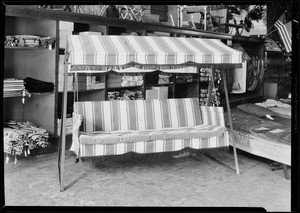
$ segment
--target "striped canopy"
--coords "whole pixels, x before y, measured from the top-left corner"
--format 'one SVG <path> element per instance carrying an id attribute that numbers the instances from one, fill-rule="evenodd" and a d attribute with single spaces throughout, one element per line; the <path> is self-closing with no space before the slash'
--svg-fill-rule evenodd
<path id="1" fill-rule="evenodd" d="M 67 37 L 67 50 L 69 54 L 69 62 L 71 65 L 71 71 L 99 71 L 120 70 L 133 67 L 148 71 L 190 67 L 190 66 L 205 67 L 209 67 L 213 66 L 217 68 L 228 67 L 239 67 L 242 62 L 242 54 L 241 52 L 227 46 L 217 39 L 184 38 L 178 37 L 162 37 L 140 36 L 116 36 L 112 35 L 108 36 L 96 35 L 72 35 Z"/>

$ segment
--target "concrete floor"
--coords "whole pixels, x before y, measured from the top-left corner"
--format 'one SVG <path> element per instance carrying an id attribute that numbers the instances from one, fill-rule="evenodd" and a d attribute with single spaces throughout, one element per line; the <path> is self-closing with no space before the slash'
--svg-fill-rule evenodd
<path id="1" fill-rule="evenodd" d="M 291 211 L 291 180 L 286 180 L 283 170 L 271 171 L 270 162 L 244 153 L 238 153 L 241 174 L 237 175 L 234 170 L 234 161 L 233 154 L 229 152 L 227 148 L 218 149 L 197 151 L 194 156 L 174 159 L 169 156 L 147 155 L 147 157 L 141 157 L 134 155 L 130 157 L 95 162 L 89 161 L 74 163 L 74 157 L 66 150 L 66 164 L 65 168 L 66 190 L 60 193 L 59 187 L 57 163 L 57 152 L 21 159 L 15 165 L 13 161 L 4 165 L 5 197 L 5 205 L 10 206 L 174 206 L 211 207 L 262 207 L 268 211 Z M 225 166 L 206 156 L 211 156 L 225 164 Z"/>

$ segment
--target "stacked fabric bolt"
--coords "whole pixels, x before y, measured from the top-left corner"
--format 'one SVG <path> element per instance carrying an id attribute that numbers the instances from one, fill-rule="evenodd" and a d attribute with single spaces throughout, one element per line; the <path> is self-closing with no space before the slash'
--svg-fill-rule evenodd
<path id="1" fill-rule="evenodd" d="M 207 105 L 208 97 L 208 89 L 201 88 L 200 91 L 200 100 L 199 98 L 200 105 Z M 212 104 L 216 106 L 220 105 L 220 93 L 217 91 L 220 89 L 216 88 L 212 90 Z"/>
<path id="2" fill-rule="evenodd" d="M 136 91 L 138 92 L 127 90 L 121 90 L 120 92 L 118 91 L 114 91 L 108 92 L 108 98 L 106 99 L 111 100 L 130 100 L 143 99 L 143 95 L 141 91 Z"/>
<path id="3" fill-rule="evenodd" d="M 122 80 L 121 85 L 122 87 L 131 86 L 139 86 L 143 84 L 143 76 L 124 76 L 126 75 L 122 76 Z"/>
<path id="4" fill-rule="evenodd" d="M 137 100 L 142 99 L 143 100 L 144 99 L 143 92 L 141 91 L 136 91 L 135 93 L 135 97 Z"/>
<path id="5" fill-rule="evenodd" d="M 22 95 L 25 96 L 27 94 L 29 94 L 27 90 L 25 89 L 24 80 L 12 78 L 5 78 L 3 88 L 4 86 L 3 93 L 3 97 L 7 97 L 18 96 Z"/>
<path id="6" fill-rule="evenodd" d="M 40 38 L 40 44 L 39 46 L 44 48 L 48 48 L 52 49 L 55 42 L 55 38 L 53 37 L 51 37 L 47 36 L 49 37 L 44 37 Z"/>
<path id="7" fill-rule="evenodd" d="M 36 47 L 51 48 L 53 47 L 55 42 L 55 38 L 53 37 L 47 36 L 49 37 L 43 37 L 32 35 L 8 35 L 6 36 L 5 37 L 5 41 L 4 43 L 6 47 Z"/>
<path id="8" fill-rule="evenodd" d="M 4 151 L 9 154 L 15 155 L 21 155 L 23 152 L 25 156 L 26 156 L 30 154 L 30 150 L 40 147 L 45 147 L 49 145 L 48 139 L 49 135 L 46 130 L 28 121 L 26 122 L 20 122 L 10 121 L 5 123 L 4 132 Z"/>
<path id="9" fill-rule="evenodd" d="M 199 74 L 200 76 L 200 80 L 202 87 L 201 89 L 200 87 L 200 97 L 199 101 L 200 105 L 207 105 L 208 103 L 208 84 L 211 80 L 211 78 L 210 74 L 211 70 L 210 68 L 205 68 L 207 69 L 201 69 Z M 212 100 L 212 105 L 219 106 L 220 104 L 220 96 L 219 87 L 221 79 L 221 75 L 220 70 L 216 69 L 215 68 L 214 77 L 213 75 L 214 83 L 213 81 Z"/>
<path id="10" fill-rule="evenodd" d="M 176 78 L 176 83 L 188 83 L 193 81 L 193 76 L 191 75 L 177 75 Z"/>
<path id="11" fill-rule="evenodd" d="M 124 90 L 122 91 L 122 95 L 120 99 L 123 100 L 135 100 L 136 99 L 135 96 L 135 92 L 134 91 Z"/>
<path id="12" fill-rule="evenodd" d="M 54 89 L 54 83 L 52 82 L 47 82 L 32 78 L 28 77 L 24 79 L 26 91 L 27 89 L 30 92 L 52 92 Z"/>
<path id="13" fill-rule="evenodd" d="M 108 92 L 108 100 L 115 100 L 119 99 L 120 95 L 120 92 L 116 91 L 110 91 L 112 92 Z"/>

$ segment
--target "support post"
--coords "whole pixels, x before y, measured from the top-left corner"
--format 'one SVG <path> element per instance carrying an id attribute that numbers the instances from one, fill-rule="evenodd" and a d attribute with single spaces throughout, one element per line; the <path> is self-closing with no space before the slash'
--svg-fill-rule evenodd
<path id="1" fill-rule="evenodd" d="M 221 70 L 221 74 L 224 82 L 224 89 L 226 101 L 227 108 L 228 114 L 229 119 L 230 131 L 233 131 L 233 126 L 231 112 L 229 100 L 227 86 L 226 78 L 226 74 L 224 70 Z M 236 143 L 234 137 L 233 139 L 233 148 L 235 161 L 236 173 L 239 174 L 240 174 L 239 171 L 238 161 L 237 157 L 236 148 Z"/>
<path id="2" fill-rule="evenodd" d="M 64 79 L 63 96 L 61 122 L 61 126 L 59 142 L 59 147 L 58 152 L 59 150 L 58 162 L 59 178 L 60 190 L 61 192 L 64 191 L 64 171 L 65 157 L 65 153 L 66 133 L 66 117 L 67 103 L 68 77 L 68 53 L 65 53 L 64 66 Z"/>
<path id="3" fill-rule="evenodd" d="M 213 87 L 214 75 L 214 70 L 212 67 L 210 71 L 209 70 L 209 75 L 211 80 L 209 81 L 208 90 L 207 105 L 208 106 L 212 106 L 212 101 L 213 97 L 211 96 L 213 96 L 212 92 L 214 85 Z"/>

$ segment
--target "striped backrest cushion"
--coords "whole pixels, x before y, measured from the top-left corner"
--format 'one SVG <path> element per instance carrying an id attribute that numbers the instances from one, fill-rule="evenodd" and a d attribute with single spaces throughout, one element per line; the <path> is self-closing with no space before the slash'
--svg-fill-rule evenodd
<path id="1" fill-rule="evenodd" d="M 74 105 L 75 112 L 83 116 L 83 123 L 80 130 L 85 132 L 104 131 L 110 131 L 121 130 L 125 131 L 130 130 L 141 130 L 156 129 L 172 127 L 178 127 L 193 126 L 202 124 L 201 112 L 200 111 L 199 102 L 197 98 L 186 98 L 182 99 L 166 99 L 158 100 L 160 99 L 148 100 L 130 100 L 108 101 L 95 101 L 75 102 Z"/>
<path id="2" fill-rule="evenodd" d="M 203 123 L 203 124 L 210 125 L 225 126 L 224 113 L 223 107 L 214 107 L 206 106 L 202 106 L 200 107 Z"/>

